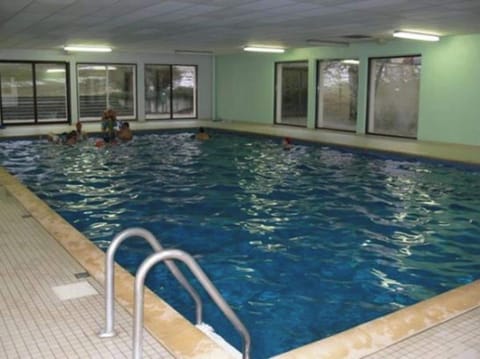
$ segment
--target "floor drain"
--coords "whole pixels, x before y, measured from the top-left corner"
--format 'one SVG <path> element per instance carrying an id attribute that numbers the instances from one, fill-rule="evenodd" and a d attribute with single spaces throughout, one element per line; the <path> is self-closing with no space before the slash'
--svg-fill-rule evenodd
<path id="1" fill-rule="evenodd" d="M 88 272 L 80 272 L 78 273 L 74 273 L 75 278 L 79 279 L 86 278 L 90 276 Z"/>

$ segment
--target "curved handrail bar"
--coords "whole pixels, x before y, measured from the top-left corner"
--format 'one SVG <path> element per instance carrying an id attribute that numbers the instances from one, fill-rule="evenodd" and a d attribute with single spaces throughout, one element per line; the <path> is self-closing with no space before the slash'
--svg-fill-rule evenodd
<path id="1" fill-rule="evenodd" d="M 159 262 L 174 259 L 184 262 L 199 281 L 213 300 L 243 338 L 243 359 L 250 359 L 250 353 L 251 341 L 249 333 L 246 328 L 231 308 L 226 302 L 210 280 L 193 258 L 194 257 L 183 251 L 174 249 L 170 249 L 152 254 L 143 261 L 138 270 L 135 278 L 134 309 L 133 349 L 134 359 L 140 359 L 142 355 L 143 318 L 144 286 L 145 277 L 153 266 Z"/>
<path id="2" fill-rule="evenodd" d="M 160 243 L 151 232 L 142 228 L 133 227 L 125 230 L 116 235 L 109 246 L 106 254 L 105 267 L 105 328 L 100 332 L 99 337 L 106 338 L 115 336 L 114 325 L 114 257 L 118 248 L 123 241 L 130 237 L 136 236 L 141 237 L 149 243 L 155 252 L 161 252 L 163 248 Z M 169 260 L 166 264 L 170 271 L 180 283 L 188 292 L 193 299 L 196 305 L 196 320 L 197 324 L 202 324 L 202 319 L 203 305 L 200 297 L 198 293 L 189 283 L 183 274 L 173 261 Z"/>

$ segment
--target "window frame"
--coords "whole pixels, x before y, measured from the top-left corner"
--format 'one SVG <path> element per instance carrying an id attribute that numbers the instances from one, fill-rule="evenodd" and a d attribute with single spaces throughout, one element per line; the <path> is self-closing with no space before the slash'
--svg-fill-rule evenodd
<path id="1" fill-rule="evenodd" d="M 148 63 L 144 63 L 144 80 L 143 85 L 145 89 L 146 79 L 145 73 L 146 73 L 147 66 L 168 66 L 170 71 L 170 87 L 169 96 L 170 105 L 168 118 L 167 116 L 159 117 L 158 114 L 150 114 L 150 115 L 146 113 L 146 107 L 147 101 L 145 91 L 144 94 L 144 115 L 146 121 L 156 121 L 179 120 L 187 120 L 198 119 L 198 69 L 199 65 L 195 64 L 184 64 Z M 194 68 L 195 74 L 194 99 L 193 104 L 194 108 L 194 112 L 193 116 L 185 116 L 183 117 L 175 116 L 173 110 L 173 101 L 174 97 L 173 92 L 173 67 L 178 66 L 190 67 Z"/>
<path id="2" fill-rule="evenodd" d="M 32 87 L 33 109 L 33 122 L 4 123 L 3 108 L 3 97 L 1 83 L 0 84 L 0 126 L 37 126 L 57 124 L 72 124 L 71 107 L 70 76 L 70 63 L 66 61 L 44 60 L 0 60 L 0 63 L 21 64 L 30 64 L 32 72 Z M 39 121 L 38 116 L 37 90 L 36 75 L 36 64 L 51 64 L 64 66 L 65 70 L 65 76 L 66 116 L 65 120 L 53 121 Z M 1 74 L 0 76 L 0 82 L 1 80 Z"/>
<path id="3" fill-rule="evenodd" d="M 397 55 L 368 57 L 367 90 L 366 112 L 365 129 L 365 134 L 379 136 L 417 140 L 418 138 L 418 124 L 419 116 L 417 119 L 417 134 L 414 136 L 406 136 L 391 134 L 377 133 L 369 131 L 372 100 L 371 97 L 371 90 L 370 92 L 372 77 L 371 71 L 372 69 L 372 61 L 379 59 L 405 58 L 422 57 L 422 53 L 414 53 L 416 54 Z M 420 105 L 420 91 L 418 101 Z M 421 87 L 421 82 L 418 86 Z M 421 81 L 421 73 L 420 75 L 420 81 Z"/>
<path id="4" fill-rule="evenodd" d="M 172 119 L 172 92 L 173 92 L 171 87 L 172 83 L 172 72 L 173 72 L 171 64 L 148 63 L 149 64 L 144 64 L 144 78 L 143 85 L 145 90 L 147 76 L 146 75 L 147 66 L 163 66 L 168 67 L 169 71 L 170 82 L 169 101 L 169 105 L 168 116 L 159 117 L 159 113 L 153 114 L 147 114 L 146 109 L 147 105 L 146 92 L 144 89 L 144 112 L 145 120 L 147 121 L 154 120 L 152 121 L 163 120 L 167 120 Z"/>
<path id="5" fill-rule="evenodd" d="M 352 133 L 356 133 L 356 127 L 358 123 L 358 92 L 360 83 L 358 74 L 357 77 L 357 91 L 356 98 L 357 100 L 355 106 L 356 106 L 357 116 L 355 120 L 355 128 L 351 130 L 326 126 L 319 126 L 320 102 L 319 100 L 321 91 L 320 85 L 321 67 L 321 62 L 331 62 L 336 61 L 340 62 L 347 59 L 354 59 L 360 61 L 359 57 L 349 57 L 347 58 L 336 58 L 316 59 L 316 90 L 315 113 L 315 128 L 318 129 L 339 131 L 343 132 Z M 356 66 L 358 66 L 358 72 L 360 69 L 360 63 Z"/>
<path id="6" fill-rule="evenodd" d="M 135 63 L 128 63 L 94 62 L 77 62 L 75 70 L 76 76 L 77 104 L 77 118 L 83 122 L 101 122 L 102 113 L 100 113 L 95 117 L 80 117 L 80 91 L 79 70 L 79 66 L 105 66 L 106 70 L 108 66 L 131 66 L 133 71 L 133 81 L 132 79 L 133 86 L 132 90 L 133 98 L 133 115 L 129 116 L 116 116 L 120 120 L 137 121 L 138 117 L 138 102 L 137 75 L 138 77 L 137 64 Z M 106 92 L 106 97 L 107 101 L 105 109 L 110 108 L 108 101 L 109 94 Z M 108 79 L 107 77 L 106 91 L 108 88 Z"/>
<path id="7" fill-rule="evenodd" d="M 304 60 L 280 61 L 274 61 L 274 89 L 273 94 L 274 98 L 273 105 L 273 120 L 274 125 L 293 126 L 293 127 L 308 128 L 308 101 L 309 103 L 308 94 L 308 90 L 309 73 L 308 75 L 309 67 L 309 63 L 308 58 Z M 288 123 L 283 123 L 278 121 L 277 104 L 278 106 L 278 65 L 283 64 L 292 64 L 294 63 L 306 63 L 307 67 L 307 100 L 306 98 L 307 113 L 305 125 L 294 124 Z"/>

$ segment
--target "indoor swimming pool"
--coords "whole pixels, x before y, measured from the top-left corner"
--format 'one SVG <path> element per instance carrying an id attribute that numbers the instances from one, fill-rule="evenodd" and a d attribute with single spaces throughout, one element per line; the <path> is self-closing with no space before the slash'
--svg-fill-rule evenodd
<path id="1" fill-rule="evenodd" d="M 105 250 L 114 235 L 126 228 L 140 226 L 150 230 L 161 240 L 164 247 L 181 249 L 193 255 L 251 332 L 253 358 L 265 358 L 328 336 L 477 279 L 480 271 L 480 169 L 376 154 L 356 153 L 333 147 L 294 143 L 292 150 L 284 151 L 279 139 L 218 132 L 207 142 L 192 141 L 189 131 L 139 135 L 130 143 L 97 149 L 92 142 L 75 146 L 57 146 L 42 140 L 16 140 L 0 141 L 0 164 L 14 174 L 41 198 L 101 248 Z M 193 302 L 160 264 L 148 279 L 148 285 L 162 298 L 193 322 L 195 312 Z M 133 273 L 150 251 L 145 242 L 131 239 L 120 250 L 115 260 Z M 207 301 L 205 320 L 230 342 L 240 349 L 240 337 L 211 302 Z"/>

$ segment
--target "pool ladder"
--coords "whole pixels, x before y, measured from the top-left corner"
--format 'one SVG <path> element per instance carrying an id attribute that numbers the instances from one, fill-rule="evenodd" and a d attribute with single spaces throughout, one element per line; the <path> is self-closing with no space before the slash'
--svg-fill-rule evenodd
<path id="1" fill-rule="evenodd" d="M 242 359 L 250 359 L 251 338 L 246 328 L 191 255 L 183 251 L 174 249 L 164 249 L 152 233 L 142 228 L 129 228 L 115 236 L 108 248 L 105 261 L 105 316 L 106 320 L 104 329 L 98 334 L 102 338 L 107 338 L 115 336 L 114 325 L 114 256 L 122 242 L 131 237 L 140 237 L 146 240 L 155 252 L 144 260 L 137 271 L 134 284 L 134 317 L 133 340 L 133 358 L 138 359 L 142 357 L 143 326 L 144 284 L 146 276 L 152 267 L 163 261 L 174 276 L 187 291 L 195 302 L 196 308 L 196 324 L 199 325 L 203 323 L 202 319 L 203 307 L 202 301 L 198 293 L 190 284 L 173 260 L 178 260 L 184 262 L 215 303 L 243 338 L 243 348 Z"/>

